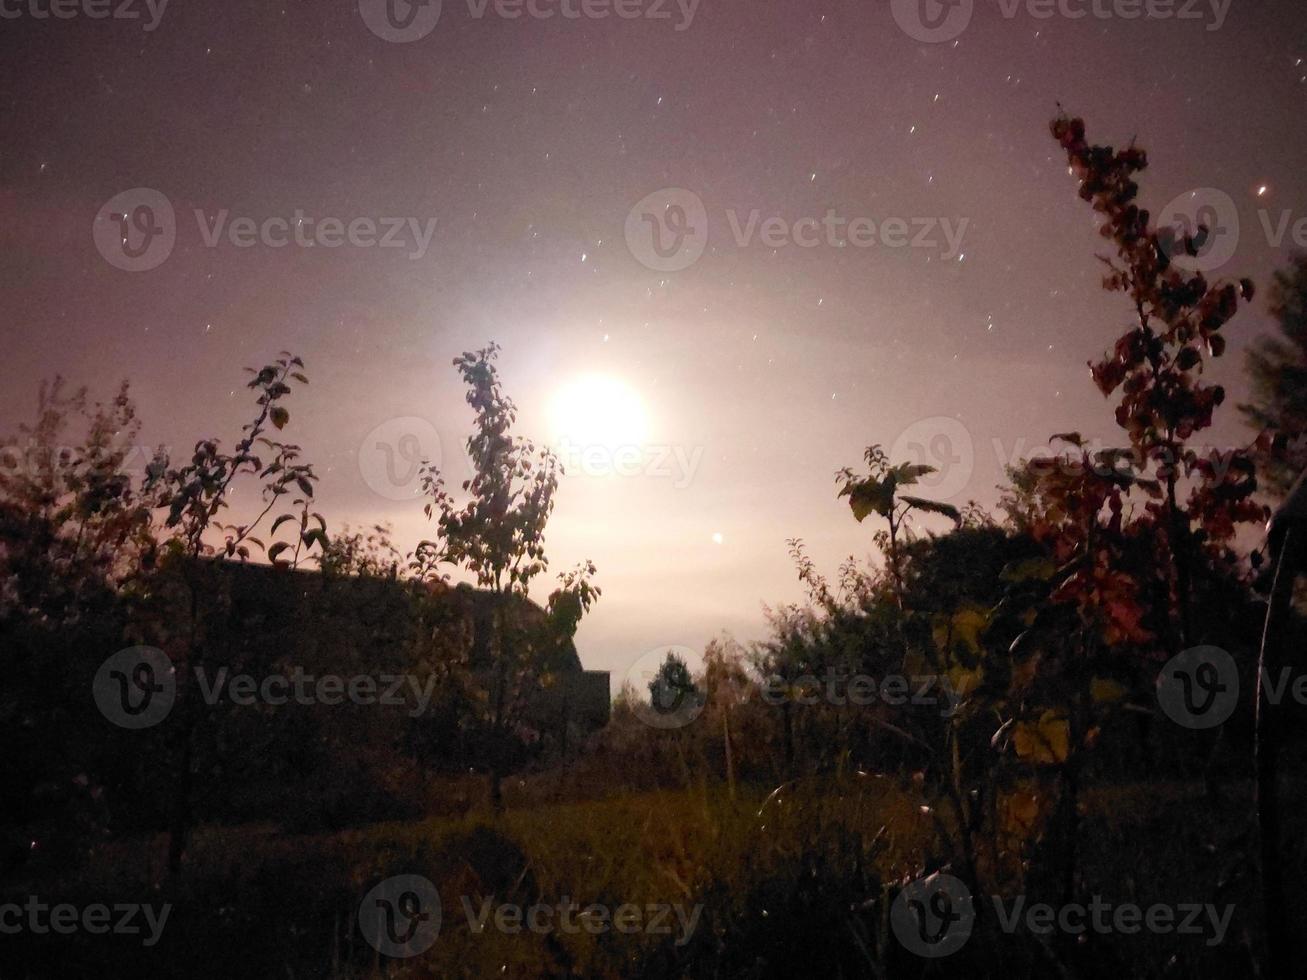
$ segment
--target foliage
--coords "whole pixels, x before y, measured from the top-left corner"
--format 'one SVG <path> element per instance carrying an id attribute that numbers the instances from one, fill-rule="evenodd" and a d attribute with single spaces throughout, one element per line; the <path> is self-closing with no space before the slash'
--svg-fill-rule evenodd
<path id="1" fill-rule="evenodd" d="M 19 617 L 44 622 L 77 621 L 89 604 L 126 585 L 156 560 L 149 480 L 134 480 L 127 470 L 138 450 L 139 422 L 125 382 L 110 403 L 88 404 L 86 389 L 68 392 L 59 378 L 40 387 L 36 424 L 21 426 L 17 435 L 0 445 L 0 622 Z M 157 470 L 157 459 L 146 468 L 151 477 Z M 79 423 L 82 433 L 71 431 Z"/>
<path id="2" fill-rule="evenodd" d="M 855 518 L 860 523 L 873 512 L 888 521 L 887 555 L 891 573 L 900 592 L 902 588 L 902 577 L 899 560 L 899 534 L 905 520 L 912 511 L 941 514 L 960 524 L 962 514 L 952 505 L 915 496 L 898 494 L 899 488 L 916 484 L 920 478 L 936 471 L 930 465 L 906 463 L 894 465 L 880 445 L 872 445 L 865 450 L 864 459 L 869 469 L 868 474 L 860 476 L 847 467 L 837 472 L 837 480 L 842 484 L 839 496 L 849 498 L 849 504 Z"/>
<path id="3" fill-rule="evenodd" d="M 1307 469 L 1307 359 L 1307 255 L 1297 255 L 1289 267 L 1277 273 L 1271 290 L 1269 309 L 1278 324 L 1279 336 L 1258 339 L 1247 351 L 1247 367 L 1252 386 L 1252 400 L 1240 408 L 1249 424 L 1261 432 L 1270 431 L 1273 451 L 1259 456 L 1259 472 L 1265 488 L 1279 496 L 1285 494 L 1297 476 Z"/>
<path id="4" fill-rule="evenodd" d="M 1104 461 L 1113 479 L 1122 461 L 1157 480 L 1163 492 L 1153 492 L 1152 480 L 1139 483 L 1151 496 L 1138 519 L 1138 535 L 1152 534 L 1157 549 L 1156 566 L 1170 577 L 1169 614 L 1173 621 L 1165 633 L 1172 652 L 1195 640 L 1191 614 L 1192 577 L 1213 561 L 1232 566 L 1238 561 L 1229 545 L 1239 524 L 1264 521 L 1265 512 L 1253 499 L 1256 487 L 1252 452 L 1239 449 L 1223 460 L 1206 457 L 1188 444 L 1193 437 L 1211 426 L 1214 410 L 1226 400 L 1224 388 L 1201 380 L 1206 360 L 1219 358 L 1227 348 L 1223 329 L 1255 292 L 1251 280 L 1209 282 L 1201 272 L 1188 273 L 1189 261 L 1198 255 L 1211 229 L 1183 230 L 1151 227 L 1151 214 L 1137 203 L 1139 187 L 1134 177 L 1148 166 L 1147 153 L 1133 145 L 1120 151 L 1086 142 L 1084 121 L 1061 115 L 1051 123 L 1052 134 L 1065 151 L 1082 196 L 1103 219 L 1101 234 L 1113 245 L 1113 253 L 1100 257 L 1107 268 L 1103 288 L 1127 296 L 1136 321 L 1101 361 L 1090 365 L 1093 379 L 1105 397 L 1118 396 L 1115 419 L 1129 440 L 1128 450 L 1111 451 Z M 1177 490 L 1184 479 L 1194 477 L 1188 501 L 1182 505 Z"/>
<path id="5" fill-rule="evenodd" d="M 301 447 L 268 438 L 269 429 L 283 430 L 291 418 L 283 402 L 291 392 L 290 381 L 308 384 L 301 359 L 284 352 L 274 362 L 257 371 L 246 368 L 253 377 L 246 387 L 257 392 L 257 415 L 242 428 L 243 435 L 232 454 L 222 452 L 218 439 L 199 440 L 188 463 L 166 470 L 160 479 L 161 504 L 168 510 L 164 525 L 174 531 L 174 550 L 194 560 L 215 550 L 204 538 L 211 528 L 225 535 L 220 551 L 227 558 L 249 559 L 249 543 L 262 548 L 273 563 L 298 565 L 301 549 L 324 548 L 327 542 L 325 519 L 308 511 L 317 478 L 311 465 L 300 462 Z M 259 479 L 265 507 L 247 524 L 225 524 L 215 519 L 226 508 L 233 485 L 242 475 Z M 292 542 L 275 542 L 269 547 L 252 534 L 283 497 L 298 491 L 292 502 L 299 511 L 278 516 L 270 527 L 273 535 L 284 522 L 298 522 L 298 533 Z M 267 462 L 255 450 L 260 447 L 272 456 Z M 291 561 L 279 557 L 289 548 L 294 548 Z M 309 516 L 315 519 L 317 527 L 309 528 Z"/>
<path id="6" fill-rule="evenodd" d="M 697 691 L 688 667 L 684 659 L 672 652 L 668 652 L 667 656 L 648 685 L 650 701 L 656 710 L 671 711 L 680 706 L 686 698 L 693 696 Z"/>
<path id="7" fill-rule="evenodd" d="M 581 618 L 601 593 L 593 584 L 594 566 L 589 561 L 560 576 L 559 585 L 549 598 L 548 630 L 533 627 L 514 614 L 514 600 L 527 597 L 532 580 L 548 569 L 544 540 L 561 469 L 553 453 L 513 434 L 516 405 L 503 393 L 495 363 L 500 347 L 495 344 L 455 359 L 454 364 L 467 388 L 465 399 L 474 412 L 474 429 L 466 444 L 474 475 L 461 486 L 466 498 L 461 506 L 447 488 L 438 466 L 424 461 L 422 472 L 426 516 L 437 520 L 438 538 L 419 543 L 409 564 L 419 579 L 441 583 L 448 578 L 444 565 L 461 569 L 496 596 L 494 615 L 489 625 L 492 664 L 486 698 L 473 722 L 484 729 L 492 798 L 499 806 L 502 774 L 508 764 L 510 732 L 516 727 L 529 692 L 552 683 L 549 661 L 561 642 L 569 641 Z"/>

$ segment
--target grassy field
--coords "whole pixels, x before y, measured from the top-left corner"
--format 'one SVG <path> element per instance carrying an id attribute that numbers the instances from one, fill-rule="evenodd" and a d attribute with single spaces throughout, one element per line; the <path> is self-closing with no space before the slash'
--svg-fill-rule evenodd
<path id="1" fill-rule="evenodd" d="M 1112 788 L 1087 794 L 1081 833 L 1080 893 L 1115 903 L 1211 903 L 1233 906 L 1220 944 L 1207 935 L 1091 933 L 1071 939 L 1004 931 L 989 898 L 979 900 L 973 936 L 961 951 L 934 963 L 905 952 L 889 928 L 889 907 L 900 884 L 947 859 L 935 812 L 889 778 L 857 774 L 803 782 L 771 793 L 742 787 L 734 797 L 722 786 L 566 802 L 540 802 L 531 797 L 550 795 L 549 781 L 514 784 L 504 816 L 475 813 L 312 836 L 288 836 L 267 825 L 201 828 L 180 880 L 164 880 L 164 839 L 139 839 L 102 846 L 77 874 L 51 878 L 39 869 L 3 889 L 6 902 L 35 893 L 44 901 L 172 904 L 171 914 L 156 945 L 145 947 L 141 936 L 25 935 L 0 943 L 0 976 L 375 977 L 690 976 L 694 977 L 865 976 L 1206 976 L 1247 975 L 1259 924 L 1246 786 L 1232 786 L 1222 804 L 1205 801 L 1198 786 L 1170 784 Z M 438 886 L 443 912 L 438 939 L 423 954 L 407 959 L 382 958 L 364 941 L 356 922 L 360 898 L 382 878 L 407 873 L 423 875 Z M 479 932 L 474 924 L 485 901 L 523 905 L 672 906 L 662 931 L 589 932 L 580 918 L 575 929 L 500 931 L 491 917 Z M 1301 876 L 1302 847 L 1292 849 L 1291 884 Z M 1021 887 L 1004 890 L 1009 906 Z"/>

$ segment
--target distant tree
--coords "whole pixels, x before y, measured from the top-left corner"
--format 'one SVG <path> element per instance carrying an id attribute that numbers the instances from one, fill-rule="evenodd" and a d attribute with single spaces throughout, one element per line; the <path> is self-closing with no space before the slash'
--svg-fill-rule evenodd
<path id="1" fill-rule="evenodd" d="M 686 699 L 695 695 L 697 690 L 690 671 L 684 659 L 672 652 L 668 652 L 664 661 L 648 685 L 651 704 L 656 712 L 671 713 L 679 709 Z"/>
<path id="2" fill-rule="evenodd" d="M 479 586 L 496 594 L 490 639 L 491 677 L 483 721 L 487 730 L 491 804 L 497 812 L 502 809 L 502 779 L 508 764 L 510 734 L 521 717 L 529 693 L 550 679 L 549 663 L 559 644 L 569 640 L 601 590 L 593 585 L 594 565 L 588 561 L 563 575 L 548 601 L 548 636 L 526 627 L 517 613 L 534 579 L 549 568 L 543 542 L 562 468 L 553 453 L 511 433 L 517 409 L 503 392 L 494 362 L 501 348 L 493 344 L 480 350 L 465 353 L 453 361 L 467 387 L 466 400 L 475 412 L 475 430 L 466 443 L 474 475 L 461 486 L 465 499 L 460 504 L 447 489 L 438 466 L 424 461 L 422 472 L 426 516 L 437 521 L 438 537 L 418 544 L 409 563 L 418 578 L 444 580 L 443 565 L 451 566 L 472 575 Z"/>
<path id="3" fill-rule="evenodd" d="M 0 622 L 15 614 L 49 620 L 76 619 L 96 593 L 116 588 L 154 562 L 155 550 L 148 475 L 157 472 L 157 460 L 132 476 L 130 456 L 138 452 L 139 421 L 126 382 L 111 402 L 89 405 L 85 388 L 68 393 L 61 378 L 39 388 L 37 422 L 0 442 Z"/>
<path id="4" fill-rule="evenodd" d="M 1285 494 L 1296 477 L 1307 468 L 1307 347 L 1307 255 L 1297 255 L 1289 267 L 1276 273 L 1268 307 L 1278 323 L 1279 336 L 1258 339 L 1247 352 L 1247 366 L 1252 382 L 1252 399 L 1239 407 L 1248 423 L 1260 431 L 1268 430 L 1274 434 L 1273 451 L 1259 456 L 1259 471 L 1266 489 L 1278 497 Z"/>
<path id="5" fill-rule="evenodd" d="M 325 574 L 343 577 L 383 578 L 398 579 L 405 568 L 403 555 L 392 543 L 392 528 L 387 524 L 380 524 L 355 531 L 347 525 L 331 536 L 320 557 L 320 567 Z"/>

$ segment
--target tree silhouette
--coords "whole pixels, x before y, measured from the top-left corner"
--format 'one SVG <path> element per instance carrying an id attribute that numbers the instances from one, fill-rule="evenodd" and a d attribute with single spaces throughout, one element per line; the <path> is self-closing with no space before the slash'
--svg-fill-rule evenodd
<path id="1" fill-rule="evenodd" d="M 561 467 L 553 453 L 511 433 L 517 415 L 514 404 L 503 392 L 494 362 L 501 348 L 494 344 L 453 360 L 467 387 L 466 400 L 475 412 L 475 428 L 466 445 L 474 476 L 461 485 L 467 498 L 461 505 L 447 489 L 438 467 L 424 460 L 422 475 L 426 517 L 437 520 L 438 538 L 421 542 L 413 554 L 410 566 L 421 579 L 444 581 L 442 566 L 450 565 L 472 575 L 478 586 L 495 594 L 488 647 L 492 666 L 485 720 L 489 737 L 490 796 L 495 811 L 502 810 L 502 779 L 508 763 L 508 735 L 523 708 L 527 691 L 549 681 L 549 653 L 574 634 L 580 620 L 601 592 L 591 581 L 595 567 L 588 561 L 562 576 L 548 603 L 548 636 L 526 627 L 518 613 L 533 580 L 548 569 L 543 537 L 553 508 Z"/>
<path id="2" fill-rule="evenodd" d="M 1278 322 L 1279 336 L 1258 339 L 1247 352 L 1247 366 L 1252 382 L 1253 394 L 1249 403 L 1239 406 L 1247 421 L 1260 431 L 1269 430 L 1274 436 L 1272 447 L 1276 451 L 1259 455 L 1259 471 L 1265 488 L 1282 497 L 1307 466 L 1307 446 L 1302 438 L 1307 429 L 1307 255 L 1297 255 L 1289 267 L 1277 273 L 1271 291 L 1269 309 Z"/>

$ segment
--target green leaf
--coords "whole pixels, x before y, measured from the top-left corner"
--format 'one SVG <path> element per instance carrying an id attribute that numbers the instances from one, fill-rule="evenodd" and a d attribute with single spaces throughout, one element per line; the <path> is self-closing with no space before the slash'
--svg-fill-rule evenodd
<path id="1" fill-rule="evenodd" d="M 883 516 L 888 516 L 893 506 L 895 485 L 892 478 L 884 481 L 869 478 L 860 482 L 848 485 L 845 490 L 850 499 L 850 506 L 856 519 L 861 522 L 870 514 L 874 512 Z"/>
<path id="2" fill-rule="evenodd" d="M 940 514 L 948 517 L 956 522 L 960 522 L 961 518 L 960 511 L 955 506 L 941 502 L 905 495 L 900 499 L 916 509 L 932 513 Z"/>
<path id="3" fill-rule="evenodd" d="M 279 405 L 270 409 L 270 420 L 277 429 L 283 429 L 289 420 L 289 411 Z"/>
<path id="4" fill-rule="evenodd" d="M 275 562 L 280 554 L 290 547 L 289 543 L 284 541 L 274 543 L 268 551 L 267 555 L 270 560 Z"/>
<path id="5" fill-rule="evenodd" d="M 301 536 L 304 544 L 311 548 L 315 541 L 319 544 L 320 549 L 325 550 L 329 543 L 326 535 L 322 530 L 316 529 L 305 531 Z"/>
<path id="6" fill-rule="evenodd" d="M 274 535 L 279 527 L 286 522 L 295 520 L 295 516 L 291 514 L 284 514 L 277 518 L 272 525 L 270 533 Z"/>
<path id="7" fill-rule="evenodd" d="M 924 464 L 913 464 L 905 463 L 895 468 L 891 473 L 898 484 L 907 485 L 916 483 L 920 477 L 936 472 L 936 467 Z"/>
<path id="8" fill-rule="evenodd" d="M 1014 745 L 1018 756 L 1036 763 L 1052 764 L 1066 762 L 1069 748 L 1069 724 L 1066 719 L 1050 709 L 1043 712 L 1037 721 L 1018 723 L 1014 731 Z"/>

